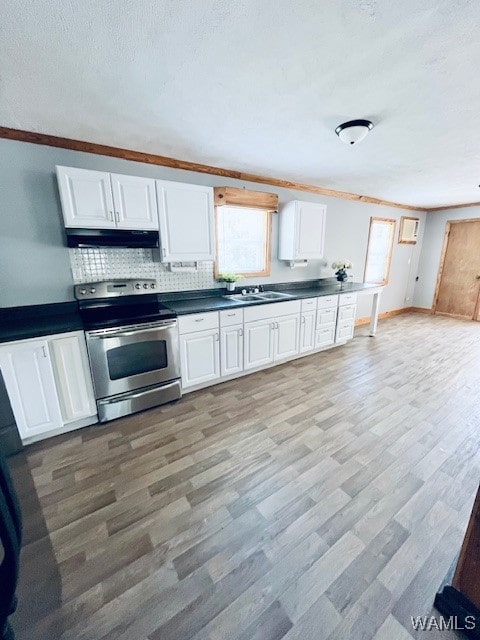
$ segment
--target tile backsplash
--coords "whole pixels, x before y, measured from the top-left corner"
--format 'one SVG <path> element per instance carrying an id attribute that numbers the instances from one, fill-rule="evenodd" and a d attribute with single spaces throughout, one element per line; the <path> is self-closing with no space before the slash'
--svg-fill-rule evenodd
<path id="1" fill-rule="evenodd" d="M 94 248 L 84 249 L 74 248 L 69 250 L 70 260 L 74 283 L 79 284 L 89 282 L 127 278 L 156 278 L 158 290 L 165 292 L 213 288 L 223 286 L 214 279 L 213 262 L 199 262 L 197 271 L 191 272 L 172 273 L 166 265 L 160 262 L 156 255 L 156 251 L 151 249 L 119 248 Z"/>

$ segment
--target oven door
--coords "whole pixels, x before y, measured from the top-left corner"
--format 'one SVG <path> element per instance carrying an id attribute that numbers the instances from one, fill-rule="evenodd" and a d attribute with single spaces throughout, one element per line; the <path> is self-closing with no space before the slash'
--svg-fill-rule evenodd
<path id="1" fill-rule="evenodd" d="M 93 379 L 96 399 L 104 398 L 144 387 L 165 383 L 180 377 L 178 335 L 177 320 L 170 320 L 155 323 L 86 332 L 88 350 Z"/>

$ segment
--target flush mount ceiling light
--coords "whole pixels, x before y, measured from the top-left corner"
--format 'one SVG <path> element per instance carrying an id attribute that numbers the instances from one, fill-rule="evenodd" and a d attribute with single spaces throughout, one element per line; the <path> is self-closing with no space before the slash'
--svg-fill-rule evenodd
<path id="1" fill-rule="evenodd" d="M 363 140 L 374 125 L 371 121 L 363 119 L 358 119 L 346 122 L 336 127 L 335 131 L 341 140 L 347 144 L 353 145 Z"/>

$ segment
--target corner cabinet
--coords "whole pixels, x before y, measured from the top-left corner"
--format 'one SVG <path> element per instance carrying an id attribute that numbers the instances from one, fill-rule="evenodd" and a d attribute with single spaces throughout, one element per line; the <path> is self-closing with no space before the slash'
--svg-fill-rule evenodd
<path id="1" fill-rule="evenodd" d="M 70 228 L 145 230 L 158 230 L 158 218 L 154 179 L 141 177 L 115 174 L 76 168 L 57 166 L 56 170 L 65 227 Z"/>
<path id="2" fill-rule="evenodd" d="M 290 201 L 282 208 L 279 215 L 279 259 L 291 261 L 308 260 L 321 260 L 324 256 L 324 247 L 326 212 L 326 205 L 300 201 Z"/>
<path id="3" fill-rule="evenodd" d="M 97 422 L 96 407 L 88 363 L 84 334 L 79 331 L 66 334 L 48 336 L 44 339 L 32 339 L 0 345 L 0 367 L 22 442 L 27 443 Z"/>
<path id="4" fill-rule="evenodd" d="M 214 225 L 213 202 L 213 188 L 176 182 L 156 180 L 156 186 L 161 244 L 161 262 L 194 261 L 214 261 Z"/>

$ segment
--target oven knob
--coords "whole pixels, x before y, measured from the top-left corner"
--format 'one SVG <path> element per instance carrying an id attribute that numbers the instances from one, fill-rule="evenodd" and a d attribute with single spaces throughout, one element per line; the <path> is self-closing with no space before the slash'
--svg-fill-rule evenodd
<path id="1" fill-rule="evenodd" d="M 143 287 L 144 289 L 148 289 L 148 284 L 146 283 L 144 283 Z"/>
<path id="2" fill-rule="evenodd" d="M 85 289 L 81 289 L 80 292 L 80 294 L 85 295 L 87 292 L 87 290 Z"/>
<path id="3" fill-rule="evenodd" d="M 135 286 L 136 289 L 140 289 L 141 287 L 140 283 L 136 283 Z"/>
<path id="4" fill-rule="evenodd" d="M 156 287 L 155 283 L 151 283 L 150 287 L 153 289 Z"/>
<path id="5" fill-rule="evenodd" d="M 96 290 L 93 286 L 91 289 L 90 287 L 90 293 L 92 293 L 92 294 L 96 292 Z"/>

